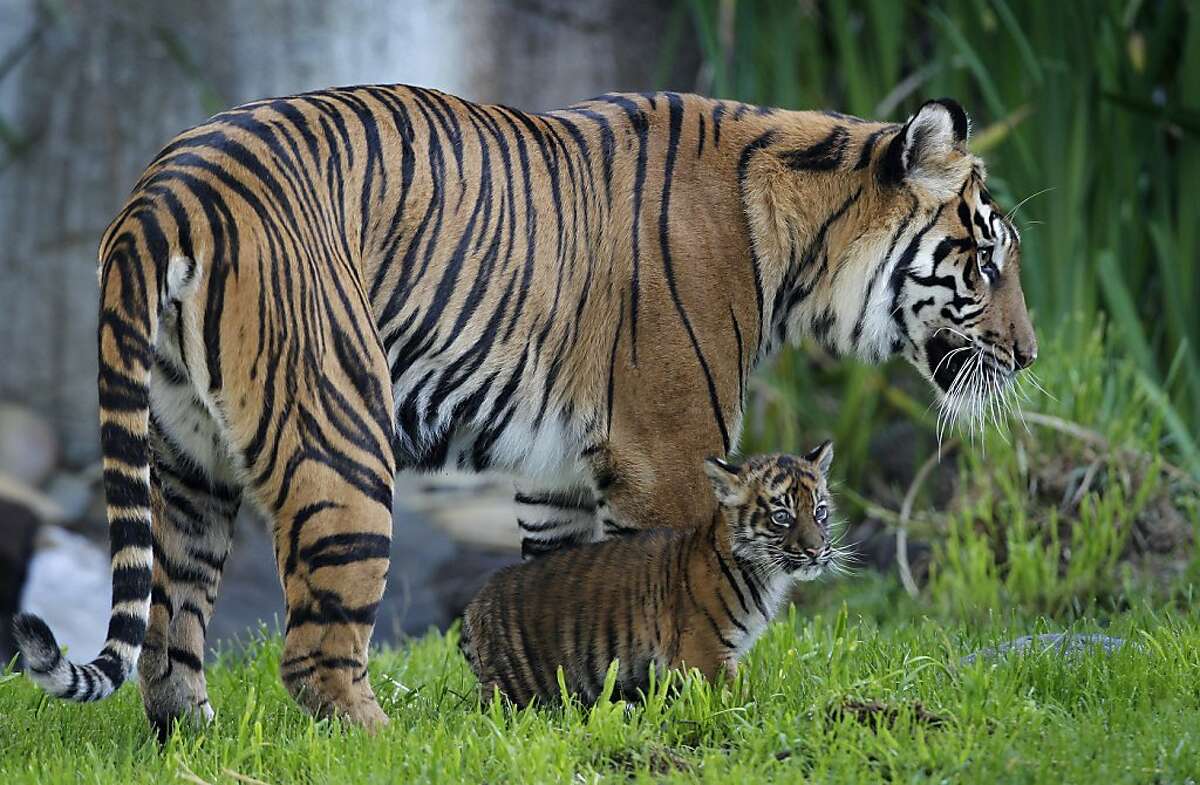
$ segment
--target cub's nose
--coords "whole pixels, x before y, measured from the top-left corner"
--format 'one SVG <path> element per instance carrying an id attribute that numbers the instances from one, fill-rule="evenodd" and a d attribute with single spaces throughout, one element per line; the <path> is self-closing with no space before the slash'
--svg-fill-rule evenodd
<path id="1" fill-rule="evenodd" d="M 818 556 L 820 551 L 816 548 L 809 547 L 804 549 L 804 551 L 809 557 L 814 559 Z"/>
<path id="2" fill-rule="evenodd" d="M 1036 340 L 1029 343 L 1023 344 L 1014 341 L 1013 348 L 1013 354 L 1014 364 L 1017 370 L 1022 370 L 1029 367 L 1037 359 L 1038 349 Z"/>

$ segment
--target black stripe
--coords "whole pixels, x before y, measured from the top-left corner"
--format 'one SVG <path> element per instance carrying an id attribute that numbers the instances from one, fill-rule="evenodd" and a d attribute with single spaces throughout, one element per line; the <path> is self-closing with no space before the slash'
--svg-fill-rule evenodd
<path id="1" fill-rule="evenodd" d="M 914 197 L 909 211 L 897 226 L 889 243 L 888 248 L 882 257 L 881 262 L 872 273 L 857 320 L 852 331 L 851 342 L 856 347 L 861 337 L 865 322 L 866 313 L 872 298 L 875 289 L 900 238 L 907 229 L 918 209 L 918 203 Z"/>
<path id="2" fill-rule="evenodd" d="M 151 570 L 146 567 L 125 567 L 112 568 L 112 601 L 114 605 L 122 602 L 144 600 L 151 596 Z"/>
<path id="3" fill-rule="evenodd" d="M 545 521 L 531 522 L 518 518 L 517 522 L 520 529 L 527 532 L 535 533 L 548 531 L 571 525 L 573 521 L 567 520 L 549 520 Z"/>
<path id="4" fill-rule="evenodd" d="M 118 641 L 134 647 L 140 646 L 145 637 L 146 623 L 142 617 L 136 616 L 124 611 L 114 611 L 110 618 L 106 638 L 110 641 Z M 150 591 L 148 586 L 144 597 L 149 595 Z"/>
<path id="5" fill-rule="evenodd" d="M 109 656 L 100 656 L 89 665 L 93 665 L 98 672 L 107 678 L 111 685 L 116 686 L 122 682 L 124 678 L 124 669 L 123 664 L 116 654 L 114 652 Z M 94 697 L 99 697 L 99 690 L 96 690 Z"/>
<path id="6" fill-rule="evenodd" d="M 330 500 L 323 500 L 303 507 L 294 515 L 289 527 L 289 549 L 287 558 L 285 561 L 284 576 L 290 575 L 295 571 L 300 553 L 299 542 L 302 529 L 312 517 L 326 510 L 341 509 L 342 505 Z"/>
<path id="7" fill-rule="evenodd" d="M 760 357 L 763 352 L 765 328 L 763 321 L 764 298 L 761 265 L 756 244 L 751 240 L 751 259 L 756 300 L 758 336 L 755 357 Z M 742 196 L 745 201 L 746 174 L 754 153 L 768 146 L 774 141 L 775 131 L 767 131 L 744 147 L 739 157 L 738 170 L 738 181 Z M 717 113 L 714 109 L 714 117 L 716 137 L 715 141 L 719 141 L 719 123 Z"/>
<path id="8" fill-rule="evenodd" d="M 300 551 L 299 558 L 307 563 L 309 570 L 313 571 L 325 567 L 342 565 L 370 559 L 387 558 L 390 554 L 391 539 L 387 535 L 368 533 L 345 533 L 323 537 Z"/>
<path id="9" fill-rule="evenodd" d="M 749 572 L 738 564 L 739 571 L 748 590 L 751 596 L 752 601 L 760 614 L 765 619 L 769 621 L 771 618 L 761 596 L 758 585 L 752 572 Z"/>
<path id="10" fill-rule="evenodd" d="M 892 126 L 886 126 L 871 133 L 865 140 L 862 147 L 859 158 L 854 167 L 856 171 L 866 168 L 869 164 L 873 150 L 879 139 L 882 135 L 894 129 Z"/>
<path id="11" fill-rule="evenodd" d="M 112 469 L 106 469 L 103 473 L 104 486 L 108 505 L 112 507 L 125 507 L 144 508 L 149 507 L 150 502 L 148 485 L 139 478 L 133 478 Z"/>
<path id="12" fill-rule="evenodd" d="M 550 492 L 536 494 L 529 494 L 517 492 L 514 497 L 516 503 L 521 504 L 539 506 L 548 506 L 560 509 L 576 510 L 586 512 L 594 512 L 596 506 L 584 500 L 574 499 L 566 494 Z"/>
<path id="13" fill-rule="evenodd" d="M 101 427 L 101 447 L 104 457 L 118 460 L 132 467 L 141 467 L 146 465 L 148 461 L 148 444 L 145 434 L 137 434 L 118 424 L 111 422 L 104 422 Z"/>
<path id="14" fill-rule="evenodd" d="M 369 603 L 359 606 L 345 606 L 340 599 L 327 592 L 321 592 L 309 606 L 291 609 L 288 614 L 286 622 L 286 632 L 300 626 L 309 625 L 351 624 L 370 625 L 374 623 L 378 609 L 378 603 Z"/>
<path id="15" fill-rule="evenodd" d="M 201 672 L 203 669 L 203 664 L 200 658 L 191 652 L 181 648 L 175 647 L 168 647 L 168 656 L 172 661 L 180 664 L 195 672 Z"/>
<path id="16" fill-rule="evenodd" d="M 648 119 L 643 111 L 631 100 L 622 96 L 608 95 L 598 99 L 617 105 L 624 110 L 631 127 L 638 137 L 638 151 L 632 197 L 632 224 L 631 231 L 632 253 L 632 273 L 630 285 L 631 298 L 630 303 L 631 331 L 631 363 L 637 366 L 637 331 L 639 312 L 640 290 L 640 225 L 647 164 Z"/>
<path id="17" fill-rule="evenodd" d="M 715 527 L 714 530 L 714 536 L 712 545 L 714 554 L 718 562 L 719 567 L 727 582 L 733 590 L 740 606 L 745 614 L 749 614 L 749 609 L 744 596 L 740 589 L 730 568 L 722 556 L 715 540 Z"/>
<path id="18" fill-rule="evenodd" d="M 679 294 L 672 263 L 668 233 L 671 187 L 682 121 L 682 101 L 677 94 L 667 93 L 670 120 L 668 146 L 663 181 L 659 224 L 660 248 L 665 275 L 674 305 L 690 341 L 706 381 L 712 412 L 721 436 L 724 454 L 730 451 L 730 438 L 713 376 Z"/>
<path id="19" fill-rule="evenodd" d="M 128 547 L 135 547 L 148 549 L 152 548 L 151 524 L 147 521 L 119 516 L 112 519 L 109 526 L 110 546 L 110 555 L 115 555 L 122 550 Z"/>
<path id="20" fill-rule="evenodd" d="M 744 355 L 744 350 L 742 334 L 738 320 L 731 304 L 729 307 L 732 327 L 734 331 L 736 343 L 738 363 L 738 397 L 739 409 L 744 408 L 745 402 L 745 377 L 746 359 Z"/>
<path id="21" fill-rule="evenodd" d="M 841 165 L 849 138 L 848 130 L 841 126 L 835 126 L 824 139 L 806 148 L 781 152 L 780 157 L 788 167 L 794 170 L 811 171 L 833 171 Z"/>
<path id="22" fill-rule="evenodd" d="M 686 594 L 693 607 L 697 610 L 705 617 L 717 639 L 729 650 L 736 650 L 735 644 L 725 638 L 719 626 L 716 621 L 705 607 L 699 603 L 695 595 L 691 584 L 690 571 L 685 567 L 682 571 L 684 585 Z"/>
<path id="23" fill-rule="evenodd" d="M 537 539 L 529 537 L 522 538 L 521 549 L 522 559 L 527 559 L 545 555 L 566 547 L 570 547 L 578 544 L 579 534 L 573 532 L 547 539 Z"/>

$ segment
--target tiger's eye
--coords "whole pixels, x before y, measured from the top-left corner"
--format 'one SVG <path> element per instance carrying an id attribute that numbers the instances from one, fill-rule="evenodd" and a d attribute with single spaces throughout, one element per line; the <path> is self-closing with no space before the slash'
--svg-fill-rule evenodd
<path id="1" fill-rule="evenodd" d="M 979 246 L 977 249 L 978 262 L 980 269 L 987 278 L 991 281 L 995 281 L 999 274 L 998 269 L 993 261 L 993 246 Z"/>
<path id="2" fill-rule="evenodd" d="M 828 516 L 828 510 L 826 505 L 820 504 L 814 511 L 814 517 L 817 523 L 822 524 L 825 522 Z"/>
<path id="3" fill-rule="evenodd" d="M 793 517 L 785 510 L 776 510 L 771 517 L 772 521 L 778 525 L 783 526 L 790 526 Z"/>

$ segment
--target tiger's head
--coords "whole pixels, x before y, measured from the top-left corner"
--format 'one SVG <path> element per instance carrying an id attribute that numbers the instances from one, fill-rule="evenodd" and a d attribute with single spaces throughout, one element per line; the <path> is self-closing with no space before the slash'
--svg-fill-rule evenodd
<path id="1" fill-rule="evenodd" d="M 830 533 L 832 510 L 826 479 L 833 457 L 832 442 L 827 441 L 802 457 L 787 455 L 755 456 L 739 466 L 717 458 L 709 458 L 705 463 L 705 470 L 712 484 L 716 499 L 729 526 L 731 549 L 735 558 L 765 574 L 783 573 L 800 580 L 813 580 L 835 565 L 840 553 Z"/>
<path id="2" fill-rule="evenodd" d="M 1021 241 L 1015 226 L 992 200 L 985 185 L 986 175 L 982 163 L 965 149 L 969 126 L 966 114 L 956 101 L 942 99 L 926 103 L 900 128 L 877 161 L 875 175 L 884 197 L 913 217 L 911 233 L 897 243 L 899 254 L 889 272 L 889 311 L 895 330 L 892 349 L 902 354 L 939 390 L 944 408 L 950 416 L 982 417 L 992 397 L 1002 393 L 1017 373 L 1031 365 L 1037 357 L 1037 343 L 1020 282 Z"/>
<path id="3" fill-rule="evenodd" d="M 967 150 L 968 118 L 958 102 L 942 99 L 926 103 L 902 125 L 873 123 L 833 113 L 786 113 L 775 119 L 771 133 L 749 147 L 742 177 L 744 203 L 768 295 L 764 300 L 764 329 L 769 347 L 810 337 L 837 355 L 854 355 L 873 363 L 901 353 L 938 389 L 944 414 L 982 420 L 995 397 L 1004 395 L 1010 381 L 1037 358 L 1037 344 L 1020 283 L 1021 240 L 1015 226 L 989 196 L 983 162 Z M 749 157 L 757 143 L 769 154 Z"/>

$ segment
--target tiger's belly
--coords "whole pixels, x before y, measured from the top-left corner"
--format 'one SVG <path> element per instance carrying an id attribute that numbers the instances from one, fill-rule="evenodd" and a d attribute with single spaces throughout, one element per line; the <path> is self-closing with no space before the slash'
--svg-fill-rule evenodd
<path id="1" fill-rule="evenodd" d="M 470 470 L 489 470 L 511 475 L 520 481 L 531 482 L 546 489 L 591 487 L 591 475 L 579 457 L 582 449 L 581 440 L 557 419 L 543 423 L 535 429 L 531 424 L 513 418 L 490 445 L 486 466 L 478 466 L 472 461 L 482 440 L 490 439 L 490 428 L 469 423 L 458 426 L 450 440 L 445 463 L 440 468 L 454 468 Z"/>
<path id="2" fill-rule="evenodd" d="M 447 395 L 444 381 L 461 358 L 442 357 L 438 363 L 421 362 L 394 386 L 397 467 L 401 470 L 435 471 L 447 469 L 502 472 L 552 488 L 590 486 L 590 476 L 580 456 L 584 446 L 582 418 L 566 416 L 561 401 L 547 405 L 537 390 L 540 380 L 530 376 L 519 366 L 486 373 L 481 371 L 464 380 Z"/>

